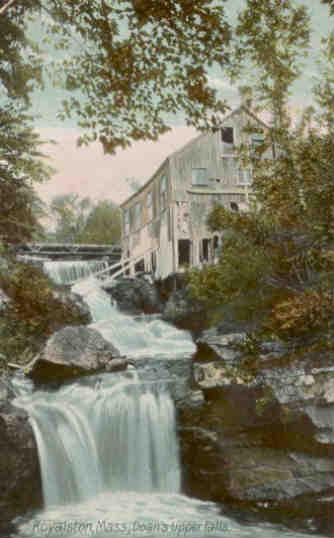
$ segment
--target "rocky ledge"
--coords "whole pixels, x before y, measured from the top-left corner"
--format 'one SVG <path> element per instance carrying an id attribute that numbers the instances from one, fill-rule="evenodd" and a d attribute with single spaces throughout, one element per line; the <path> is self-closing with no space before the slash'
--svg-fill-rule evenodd
<path id="1" fill-rule="evenodd" d="M 148 314 L 160 313 L 163 308 L 158 291 L 154 284 L 151 281 L 149 277 L 142 276 L 137 278 L 125 277 L 118 279 L 111 287 L 107 287 L 106 290 L 117 303 L 119 308 L 126 313 L 136 315 L 143 313 Z"/>
<path id="2" fill-rule="evenodd" d="M 85 375 L 89 375 L 103 371 L 109 372 L 125 370 L 128 365 L 128 361 L 120 355 L 120 353 L 110 342 L 106 341 L 98 331 L 84 326 L 72 327 L 70 326 L 58 331 L 51 336 L 42 350 L 25 369 L 25 373 L 37 383 L 59 382 Z"/>
<path id="3" fill-rule="evenodd" d="M 202 391 L 205 397 L 205 405 L 179 410 L 180 420 L 181 449 L 184 472 L 184 487 L 189 494 L 226 503 L 232 506 L 245 508 L 291 525 L 293 521 L 304 522 L 307 528 L 333 534 L 334 524 L 334 368 L 331 354 L 306 353 L 302 354 L 292 353 L 279 343 L 269 342 L 263 345 L 255 358 L 245 351 L 246 334 L 220 334 L 215 331 L 208 331 L 199 340 L 199 350 L 193 364 L 193 388 Z"/>
<path id="4" fill-rule="evenodd" d="M 207 313 L 201 304 L 197 301 L 191 298 L 189 293 L 185 275 L 181 274 L 175 274 L 163 280 L 153 283 L 150 277 L 147 275 L 138 276 L 134 278 L 130 277 L 121 278 L 110 287 L 105 289 L 117 303 L 118 307 L 124 312 L 128 314 L 137 315 L 142 313 L 147 314 L 160 314 L 163 320 L 173 324 L 179 328 L 187 330 L 197 334 L 206 326 L 207 320 Z"/>
<path id="5" fill-rule="evenodd" d="M 29 421 L 27 413 L 22 409 L 15 407 L 12 403 L 13 394 L 11 392 L 9 379 L 3 376 L 0 380 L 0 476 L 1 490 L 0 507 L 1 511 L 0 532 L 1 536 L 7 536 L 13 518 L 24 513 L 28 510 L 42 506 L 42 492 L 38 453 L 32 428 Z"/>

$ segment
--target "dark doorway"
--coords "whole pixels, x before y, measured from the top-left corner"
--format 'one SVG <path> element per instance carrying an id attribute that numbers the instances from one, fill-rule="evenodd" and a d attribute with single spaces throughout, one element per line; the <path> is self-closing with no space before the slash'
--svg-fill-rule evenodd
<path id="1" fill-rule="evenodd" d="M 183 239 L 178 241 L 178 260 L 179 266 L 190 265 L 191 259 L 191 241 L 187 239 Z"/>
<path id="2" fill-rule="evenodd" d="M 202 261 L 209 261 L 210 249 L 210 239 L 202 239 L 202 253 L 201 251 L 202 257 L 201 255 Z"/>

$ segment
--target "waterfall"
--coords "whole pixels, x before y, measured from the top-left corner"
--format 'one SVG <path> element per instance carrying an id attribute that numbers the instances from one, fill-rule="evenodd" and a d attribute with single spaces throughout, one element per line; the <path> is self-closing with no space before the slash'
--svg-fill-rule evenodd
<path id="1" fill-rule="evenodd" d="M 57 283 L 64 284 L 78 280 L 78 283 L 72 286 L 72 290 L 83 297 L 89 307 L 94 322 L 92 327 L 98 330 L 106 339 L 110 341 L 124 354 L 131 357 L 150 356 L 166 356 L 182 358 L 195 352 L 195 346 L 191 337 L 188 332 L 177 329 L 172 325 L 163 321 L 157 315 L 142 315 L 135 318 L 121 312 L 108 293 L 101 288 L 101 282 L 94 278 L 94 273 L 107 267 L 107 263 L 103 261 L 98 262 L 72 261 L 58 261 L 56 262 L 45 262 L 44 267 L 45 272 Z"/>
<path id="2" fill-rule="evenodd" d="M 163 321 L 156 315 L 143 315 L 135 317 L 122 313 L 117 306 L 113 303 L 109 294 L 101 288 L 100 283 L 92 277 L 73 286 L 73 291 L 81 295 L 89 306 L 94 322 L 92 327 L 98 330 L 106 339 L 110 341 L 124 354 L 131 357 L 150 356 L 166 356 L 182 358 L 186 355 L 192 355 L 196 349 L 190 334 L 175 327 Z"/>
<path id="3" fill-rule="evenodd" d="M 44 270 L 46 273 L 56 284 L 63 285 L 71 284 L 75 281 L 89 276 L 108 267 L 108 261 L 103 260 L 78 261 L 44 261 Z"/>
<path id="4" fill-rule="evenodd" d="M 134 369 L 124 374 L 106 374 L 102 376 L 94 376 L 65 386 L 56 391 L 41 390 L 30 392 L 24 385 L 19 388 L 21 395 L 16 401 L 16 405 L 22 406 L 28 411 L 37 442 L 41 466 L 44 501 L 47 507 L 85 501 L 105 491 L 164 492 L 178 493 L 180 485 L 180 474 L 173 402 L 165 388 L 143 383 Z"/>
<path id="5" fill-rule="evenodd" d="M 19 519 L 13 538 L 40 538 L 47 536 L 66 538 L 92 537 L 105 538 L 120 538 L 126 536 L 138 538 L 178 537 L 205 538 L 223 538 L 230 534 L 242 538 L 279 538 L 304 536 L 267 525 L 241 525 L 220 513 L 219 507 L 214 503 L 190 498 L 180 493 L 180 468 L 174 404 L 168 390 L 168 383 L 160 380 L 148 381 L 131 366 L 125 373 L 101 374 L 77 380 L 56 389 L 34 389 L 32 383 L 23 377 L 17 377 L 14 384 L 18 395 L 14 403 L 27 410 L 34 431 L 39 455 L 45 508 L 38 512 Z M 128 355 L 137 357 L 144 354 L 152 359 L 164 357 L 179 358 L 194 351 L 194 345 L 186 332 L 178 330 L 154 316 L 146 316 L 136 319 L 121 313 L 93 277 L 74 286 L 74 291 L 81 294 L 89 304 L 94 320 L 93 326 Z M 46 269 L 53 278 L 63 283 L 90 270 L 79 262 L 47 262 Z"/>

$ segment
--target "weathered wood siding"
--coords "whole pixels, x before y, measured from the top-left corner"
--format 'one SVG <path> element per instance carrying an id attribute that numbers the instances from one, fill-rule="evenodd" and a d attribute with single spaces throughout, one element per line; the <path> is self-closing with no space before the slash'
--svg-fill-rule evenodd
<path id="1" fill-rule="evenodd" d="M 170 171 L 174 187 L 173 198 L 176 204 L 176 224 L 174 240 L 189 238 L 193 244 L 193 263 L 198 265 L 199 241 L 212 236 L 207 226 L 207 218 L 215 205 L 220 204 L 230 209 L 232 201 L 239 206 L 246 205 L 251 191 L 251 186 L 240 185 L 239 170 L 243 168 L 242 164 L 237 156 L 238 146 L 250 143 L 250 134 L 245 132 L 246 128 L 254 127 L 262 131 L 266 137 L 269 133 L 264 125 L 241 109 L 238 113 L 232 114 L 221 127 L 233 127 L 235 149 L 233 153 L 223 145 L 220 131 L 201 135 L 170 157 Z M 207 169 L 208 184 L 200 187 L 192 185 L 192 171 L 197 168 Z M 264 156 L 268 158 L 272 157 L 271 146 Z"/>
<path id="2" fill-rule="evenodd" d="M 130 209 L 130 232 L 126 234 L 123 222 L 123 241 L 124 257 L 129 253 L 133 257 L 144 255 L 149 249 L 157 249 L 157 269 L 156 276 L 163 278 L 172 272 L 178 270 L 178 244 L 180 240 L 189 240 L 191 247 L 191 264 L 199 265 L 203 239 L 210 239 L 212 235 L 207 226 L 207 218 L 215 204 L 221 204 L 230 209 L 232 201 L 241 208 L 246 207 L 252 186 L 242 184 L 239 173 L 243 166 L 238 155 L 238 146 L 250 143 L 251 134 L 244 129 L 254 128 L 262 132 L 265 137 L 269 137 L 269 129 L 242 107 L 232 114 L 222 123 L 222 127 L 232 127 L 234 135 L 234 146 L 229 146 L 223 143 L 221 129 L 210 133 L 202 134 L 167 159 L 144 187 L 122 205 L 123 212 Z M 203 185 L 193 185 L 193 169 L 205 169 L 206 180 Z M 138 202 L 142 205 L 140 225 L 135 226 L 135 207 Z M 164 205 L 162 203 L 161 188 L 163 176 L 166 176 L 167 186 Z M 151 191 L 153 202 L 152 212 L 147 207 L 147 197 Z M 264 156 L 272 159 L 272 149 L 269 144 L 268 149 Z M 145 267 L 150 270 L 150 260 L 145 256 Z"/>
<path id="3" fill-rule="evenodd" d="M 174 257 L 172 239 L 172 212 L 171 208 L 172 190 L 170 173 L 169 160 L 167 159 L 150 180 L 143 188 L 124 203 L 122 207 L 123 213 L 122 238 L 123 254 L 124 258 L 130 256 L 136 258 L 142 256 L 145 262 L 145 267 L 148 271 L 152 269 L 152 259 L 149 251 L 156 250 L 156 276 L 164 278 L 173 271 L 173 259 Z M 137 227 L 134 219 L 135 207 L 139 202 L 141 206 L 141 214 L 140 225 Z M 124 222 L 124 213 L 129 210 L 130 218 L 130 226 L 129 233 L 126 233 Z M 149 193 L 152 193 L 152 211 L 149 210 L 147 204 Z M 161 188 L 163 179 L 165 177 L 166 185 L 166 191 L 164 195 Z"/>

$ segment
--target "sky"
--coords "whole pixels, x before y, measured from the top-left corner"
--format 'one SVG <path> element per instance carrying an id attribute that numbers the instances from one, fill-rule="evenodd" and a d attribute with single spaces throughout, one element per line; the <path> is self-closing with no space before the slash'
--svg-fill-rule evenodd
<path id="1" fill-rule="evenodd" d="M 115 155 L 105 155 L 97 142 L 87 147 L 78 148 L 76 142 L 79 136 L 79 131 L 73 120 L 61 121 L 57 116 L 64 95 L 62 90 L 53 88 L 48 82 L 44 89 L 35 92 L 33 96 L 33 112 L 36 116 L 35 126 L 44 140 L 53 140 L 53 143 L 46 143 L 42 149 L 48 157 L 48 162 L 56 171 L 51 180 L 38 187 L 38 193 L 47 204 L 55 195 L 74 192 L 83 197 L 90 196 L 94 201 L 111 200 L 117 203 L 123 202 L 132 192 L 128 178 L 136 179 L 141 185 L 150 177 L 168 155 L 185 144 L 196 135 L 195 130 L 171 119 L 172 130 L 163 136 L 156 142 L 137 142 L 127 149 L 117 151 Z M 311 101 L 310 89 L 317 77 L 317 68 L 316 61 L 322 37 L 327 35 L 331 29 L 333 21 L 329 16 L 327 7 L 321 4 L 319 0 L 296 0 L 297 3 L 305 5 L 309 8 L 312 20 L 312 42 L 310 56 L 304 62 L 302 78 L 293 87 L 292 106 L 295 110 L 307 104 Z M 240 103 L 238 89 L 230 84 L 220 73 L 213 71 L 209 81 L 232 108 Z M 243 4 L 244 0 L 234 0 L 227 3 L 232 22 Z M 34 24 L 33 30 L 35 39 L 39 32 L 38 23 Z M 52 56 L 52 51 L 48 51 L 44 54 Z"/>

